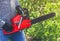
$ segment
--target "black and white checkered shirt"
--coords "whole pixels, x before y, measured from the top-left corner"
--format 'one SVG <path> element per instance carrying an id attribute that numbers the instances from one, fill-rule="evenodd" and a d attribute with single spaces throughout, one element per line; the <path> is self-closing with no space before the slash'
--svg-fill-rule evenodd
<path id="1" fill-rule="evenodd" d="M 9 22 L 7 23 L 11 24 L 10 19 L 16 15 L 16 9 L 15 8 L 18 4 L 19 6 L 18 0 L 0 0 L 0 28 L 6 23 L 4 22 Z"/>

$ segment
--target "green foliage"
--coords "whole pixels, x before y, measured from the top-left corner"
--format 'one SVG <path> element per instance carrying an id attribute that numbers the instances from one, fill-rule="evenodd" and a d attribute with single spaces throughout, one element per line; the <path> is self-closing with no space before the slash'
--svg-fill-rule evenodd
<path id="1" fill-rule="evenodd" d="M 28 35 L 32 37 L 33 38 L 39 38 L 40 40 L 38 41 L 42 40 L 40 41 L 57 41 L 57 38 L 60 38 L 60 0 L 19 0 L 19 2 L 20 2 L 22 7 L 24 8 L 28 8 L 30 15 L 30 19 L 33 19 L 43 15 L 47 14 L 51 12 L 55 12 L 56 14 L 56 16 L 55 17 L 42 22 L 38 23 L 35 24 L 31 26 L 31 28 L 27 30 L 26 35 Z"/>

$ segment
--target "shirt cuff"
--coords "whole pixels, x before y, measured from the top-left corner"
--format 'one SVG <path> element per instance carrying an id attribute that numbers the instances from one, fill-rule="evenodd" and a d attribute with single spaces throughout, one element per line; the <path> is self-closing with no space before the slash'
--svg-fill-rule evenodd
<path id="1" fill-rule="evenodd" d="M 5 23 L 6 22 L 0 19 L 0 28 L 2 28 L 2 27 Z"/>

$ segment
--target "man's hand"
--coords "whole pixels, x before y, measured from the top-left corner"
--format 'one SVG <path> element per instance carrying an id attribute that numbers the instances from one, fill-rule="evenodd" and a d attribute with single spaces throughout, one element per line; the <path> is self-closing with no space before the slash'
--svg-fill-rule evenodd
<path id="1" fill-rule="evenodd" d="M 4 24 L 2 28 L 4 28 L 2 29 L 8 32 L 10 32 L 14 29 L 13 28 L 10 24 L 6 23 L 5 22 L 5 26 Z"/>

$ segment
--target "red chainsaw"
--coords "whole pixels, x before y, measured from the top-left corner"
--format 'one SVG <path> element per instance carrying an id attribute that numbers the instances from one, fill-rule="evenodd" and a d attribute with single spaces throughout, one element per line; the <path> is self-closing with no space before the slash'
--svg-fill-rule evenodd
<path id="1" fill-rule="evenodd" d="M 51 13 L 37 18 L 32 20 L 29 19 L 29 14 L 27 9 L 26 8 L 23 10 L 18 6 L 16 7 L 18 12 L 11 20 L 13 29 L 11 32 L 7 32 L 6 30 L 3 30 L 4 34 L 11 34 L 22 30 L 28 28 L 33 24 L 40 22 L 53 17 L 55 16 L 55 13 Z"/>

